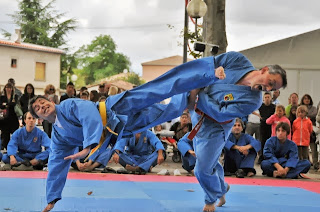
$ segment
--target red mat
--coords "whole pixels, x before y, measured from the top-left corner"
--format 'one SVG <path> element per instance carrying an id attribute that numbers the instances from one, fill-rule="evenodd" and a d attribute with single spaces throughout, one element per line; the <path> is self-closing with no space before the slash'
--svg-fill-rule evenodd
<path id="1" fill-rule="evenodd" d="M 169 176 L 147 175 L 132 175 L 114 174 L 92 173 L 70 172 L 68 175 L 68 179 L 89 180 L 95 180 L 118 181 L 122 181 L 145 182 L 162 182 L 185 183 L 199 183 L 195 177 L 185 176 Z M 226 177 L 226 182 L 230 184 L 247 185 L 267 186 L 286 187 L 291 187 L 300 188 L 314 192 L 320 193 L 320 182 L 309 181 L 299 180 L 275 179 L 272 178 L 268 179 L 246 178 L 240 178 Z M 47 176 L 47 172 L 37 171 L 27 172 L 29 171 L 0 171 L 0 178 L 22 178 L 41 179 L 45 179 Z"/>

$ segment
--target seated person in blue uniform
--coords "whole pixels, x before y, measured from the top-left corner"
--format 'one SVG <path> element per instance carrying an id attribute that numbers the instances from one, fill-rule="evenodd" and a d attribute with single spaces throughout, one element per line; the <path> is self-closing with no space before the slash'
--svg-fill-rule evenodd
<path id="1" fill-rule="evenodd" d="M 251 177 L 255 175 L 256 171 L 254 168 L 254 162 L 258 152 L 261 148 L 261 143 L 250 135 L 242 133 L 243 132 L 244 124 L 242 120 L 238 118 L 236 118 L 235 122 L 232 128 L 231 134 L 226 142 L 224 149 L 224 168 L 225 176 L 229 175 L 234 172 L 238 178 L 242 178 L 245 176 Z"/>
<path id="2" fill-rule="evenodd" d="M 189 139 L 188 138 L 189 133 L 187 133 L 181 138 L 177 144 L 178 149 L 180 152 L 182 156 L 182 168 L 188 172 L 194 174 L 193 171 L 196 161 L 196 157 L 195 152 L 193 148 L 193 141 Z"/>
<path id="3" fill-rule="evenodd" d="M 94 147 L 98 145 L 102 149 L 108 146 L 112 135 L 116 133 L 118 140 L 146 130 L 157 125 L 180 116 L 186 108 L 194 108 L 197 99 L 197 107 L 192 118 L 193 125 L 199 130 L 198 134 L 193 133 L 195 150 L 197 158 L 195 169 L 195 174 L 200 184 L 206 193 L 204 211 L 214 211 L 216 199 L 220 199 L 219 206 L 225 203 L 224 195 L 227 191 L 228 185 L 224 182 L 223 169 L 218 163 L 219 157 L 233 125 L 232 120 L 237 117 L 244 117 L 261 106 L 261 91 L 273 90 L 285 87 L 287 83 L 285 71 L 278 65 L 267 66 L 259 70 L 255 69 L 247 58 L 239 52 L 229 52 L 215 57 L 203 58 L 186 63 L 176 67 L 154 80 L 133 89 L 110 97 L 105 101 L 106 105 L 105 111 L 108 121 L 106 125 L 102 124 L 101 117 L 95 106 L 80 102 L 74 99 L 63 101 L 67 103 L 56 106 L 42 97 L 35 99 L 30 103 L 32 114 L 53 123 L 52 155 L 49 160 L 49 170 L 47 182 L 47 200 L 48 204 L 44 211 L 50 211 L 56 202 L 61 199 L 61 195 L 66 179 L 71 160 L 86 156 L 92 147 L 93 155 L 99 152 L 99 148 Z M 156 104 L 172 96 L 170 103 L 166 105 Z M 84 149 L 74 155 L 75 148 L 82 144 Z M 104 142 L 99 143 L 102 131 L 106 132 Z M 200 119 L 202 124 L 196 125 Z M 104 128 L 108 129 L 107 133 Z"/>
<path id="4" fill-rule="evenodd" d="M 33 170 L 33 168 L 38 170 L 42 170 L 44 165 L 47 163 L 50 150 L 51 141 L 45 132 L 41 130 L 35 126 L 36 121 L 30 112 L 26 112 L 23 117 L 26 124 L 25 127 L 19 129 L 14 132 L 9 142 L 8 147 L 7 154 L 3 154 L 2 160 L 6 165 L 1 169 L 6 170 L 10 170 L 12 166 L 12 170 Z M 44 147 L 46 151 L 42 151 L 42 147 Z"/>
<path id="5" fill-rule="evenodd" d="M 136 134 L 132 137 L 128 138 L 124 138 L 120 140 L 116 143 L 114 148 L 115 152 L 113 159 L 115 163 L 119 163 L 127 170 L 135 173 L 144 174 L 148 172 L 151 172 L 152 168 L 158 164 L 159 166 L 164 160 L 164 148 L 162 143 L 154 133 L 149 130 Z"/>
<path id="6" fill-rule="evenodd" d="M 309 170 L 311 165 L 308 160 L 299 160 L 298 155 L 298 149 L 296 144 L 292 140 L 287 139 L 287 135 L 290 134 L 290 125 L 284 122 L 279 122 L 276 127 L 276 135 L 267 140 L 264 149 L 264 159 L 261 163 L 261 169 L 263 170 L 263 174 L 271 177 L 290 178 L 294 179 L 299 177 L 300 173 L 307 173 Z"/>
<path id="7" fill-rule="evenodd" d="M 82 172 L 90 172 L 94 170 L 96 168 L 105 168 L 107 165 L 112 156 L 112 151 L 113 153 L 112 146 L 107 147 L 103 152 L 102 148 L 97 155 L 97 156 L 91 159 L 91 157 L 88 158 L 88 161 L 85 161 L 81 159 L 76 159 L 72 165 L 71 166 L 77 170 L 81 171 Z"/>

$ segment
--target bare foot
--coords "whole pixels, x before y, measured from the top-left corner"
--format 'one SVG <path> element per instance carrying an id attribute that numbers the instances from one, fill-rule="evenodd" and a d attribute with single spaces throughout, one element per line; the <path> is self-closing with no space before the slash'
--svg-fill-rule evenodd
<path id="1" fill-rule="evenodd" d="M 152 171 L 153 166 L 152 165 L 149 169 L 150 174 Z"/>
<path id="2" fill-rule="evenodd" d="M 203 208 L 203 212 L 214 212 L 215 211 L 215 207 L 214 203 L 212 204 L 205 204 L 205 206 Z"/>
<path id="3" fill-rule="evenodd" d="M 247 177 L 253 177 L 255 174 L 252 172 L 248 172 L 247 175 Z"/>
<path id="4" fill-rule="evenodd" d="M 279 176 L 277 171 L 273 171 L 273 177 L 275 177 L 275 178 Z"/>
<path id="5" fill-rule="evenodd" d="M 51 211 L 54 207 L 54 203 L 50 203 L 46 206 L 45 210 L 44 208 L 42 212 L 47 212 Z"/>
<path id="6" fill-rule="evenodd" d="M 128 164 L 127 164 L 125 168 L 126 170 L 131 171 L 139 171 L 139 167 L 138 166 L 136 167 L 132 166 Z"/>
<path id="7" fill-rule="evenodd" d="M 223 206 L 226 202 L 225 193 L 219 200 L 219 204 L 218 202 L 217 207 L 219 207 Z M 228 185 L 226 194 L 229 190 L 230 188 L 230 187 L 229 183 Z"/>

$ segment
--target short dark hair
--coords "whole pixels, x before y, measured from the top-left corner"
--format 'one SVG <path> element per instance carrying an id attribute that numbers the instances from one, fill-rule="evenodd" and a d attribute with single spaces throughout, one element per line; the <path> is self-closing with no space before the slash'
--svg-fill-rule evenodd
<path id="1" fill-rule="evenodd" d="M 237 122 L 241 124 L 241 125 L 244 130 L 244 122 L 241 120 L 243 119 L 237 118 L 235 120 L 235 124 Z"/>
<path id="2" fill-rule="evenodd" d="M 80 88 L 80 91 L 83 91 L 88 90 L 87 87 L 84 86 Z"/>
<path id="3" fill-rule="evenodd" d="M 8 83 L 10 83 L 14 85 L 15 85 L 15 80 L 13 78 L 9 78 L 11 79 L 8 79 Z"/>
<path id="4" fill-rule="evenodd" d="M 41 98 L 46 100 L 49 101 L 50 101 L 49 99 L 44 96 L 40 95 L 36 96 L 30 100 L 29 109 L 29 111 L 33 117 L 38 118 L 40 117 L 35 113 L 35 112 L 32 106 L 35 102 L 36 100 Z"/>
<path id="5" fill-rule="evenodd" d="M 285 132 L 286 130 L 287 135 L 291 134 L 290 133 L 290 127 L 288 123 L 284 122 L 279 122 L 276 127 L 276 131 L 278 131 L 281 127 Z"/>
<path id="6" fill-rule="evenodd" d="M 280 66 L 276 64 L 274 65 L 269 65 L 267 66 L 269 71 L 269 74 L 279 74 L 281 76 L 282 80 L 282 87 L 285 88 L 286 88 L 287 84 L 287 78 L 286 71 Z"/>
<path id="7" fill-rule="evenodd" d="M 264 93 L 264 97 L 266 95 L 270 95 L 271 97 L 271 92 L 267 91 Z"/>
<path id="8" fill-rule="evenodd" d="M 71 81 L 67 83 L 67 86 L 74 86 L 73 81 L 72 83 Z"/>

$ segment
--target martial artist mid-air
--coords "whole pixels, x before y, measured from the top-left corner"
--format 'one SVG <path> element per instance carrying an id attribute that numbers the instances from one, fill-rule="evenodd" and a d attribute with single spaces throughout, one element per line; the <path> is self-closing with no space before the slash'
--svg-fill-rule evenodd
<path id="1" fill-rule="evenodd" d="M 261 106 L 261 91 L 268 91 L 285 87 L 287 83 L 285 71 L 278 65 L 267 66 L 257 71 L 245 56 L 236 52 L 229 52 L 215 57 L 208 57 L 189 62 L 176 67 L 156 79 L 136 88 L 108 98 L 106 102 L 107 125 L 103 126 L 97 107 L 91 103 L 84 103 L 84 101 L 72 99 L 56 106 L 42 97 L 32 100 L 30 109 L 34 115 L 53 123 L 52 150 L 49 161 L 49 170 L 47 182 L 47 200 L 48 204 L 44 211 L 50 211 L 56 202 L 61 199 L 61 193 L 64 186 L 71 161 L 68 160 L 86 156 L 91 149 L 98 144 L 104 127 L 108 127 L 109 131 L 105 134 L 105 140 L 100 148 L 104 148 L 113 139 L 119 140 L 124 137 L 143 131 L 181 115 L 186 107 L 195 108 L 192 118 L 193 126 L 199 126 L 196 131 L 190 133 L 194 143 L 197 160 L 194 172 L 205 193 L 205 202 L 204 211 L 214 211 L 216 200 L 220 199 L 219 206 L 224 204 L 225 200 L 224 195 L 229 187 L 224 181 L 223 170 L 218 161 L 221 151 L 233 125 L 233 118 L 242 117 L 251 113 Z M 84 149 L 78 153 L 73 154 L 75 146 L 79 146 L 82 142 Z M 172 96 L 170 104 L 164 105 L 157 103 Z"/>

